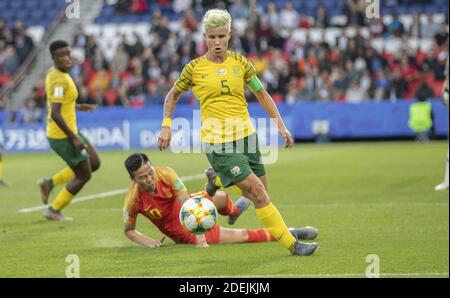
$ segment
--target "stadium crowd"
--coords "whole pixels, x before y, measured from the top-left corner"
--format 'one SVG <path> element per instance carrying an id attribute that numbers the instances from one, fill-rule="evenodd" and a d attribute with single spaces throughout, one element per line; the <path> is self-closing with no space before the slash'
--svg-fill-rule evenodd
<path id="1" fill-rule="evenodd" d="M 295 29 L 326 28 L 330 25 L 330 15 L 326 7 L 318 2 L 315 16 L 307 16 L 296 10 L 289 0 L 281 9 L 271 2 L 265 7 L 258 6 L 257 1 L 236 0 L 232 1 L 221 1 L 230 12 L 234 20 L 244 21 L 246 25 L 243 35 L 233 28 L 230 48 L 245 55 L 253 62 L 261 80 L 276 102 L 294 103 L 300 101 L 339 101 L 355 103 L 367 100 L 391 100 L 416 98 L 417 92 L 427 92 L 430 98 L 438 96 L 443 82 L 445 65 L 448 54 L 448 16 L 443 23 L 434 23 L 431 14 L 427 16 L 428 23 L 421 23 L 419 13 L 413 16 L 416 21 L 407 28 L 396 15 L 392 15 L 392 22 L 385 24 L 382 19 L 365 19 L 361 0 L 348 0 L 341 13 L 346 16 L 347 23 L 344 27 L 355 27 L 357 32 L 354 37 L 338 36 L 334 42 L 312 41 L 307 34 L 304 43 L 295 39 L 293 33 Z M 182 28 L 175 32 L 170 29 L 168 17 L 159 10 L 152 11 L 150 35 L 151 43 L 146 47 L 139 34 L 135 34 L 133 44 L 124 35 L 111 60 L 106 58 L 94 36 L 86 34 L 82 26 L 78 26 L 71 41 L 74 54 L 81 51 L 85 61 L 81 63 L 75 63 L 71 73 L 79 90 L 79 103 L 95 103 L 101 106 L 140 106 L 163 103 L 164 97 L 185 64 L 192 59 L 205 53 L 205 42 L 195 42 L 194 35 L 201 27 L 198 11 L 200 2 L 202 10 L 214 5 L 216 1 L 179 1 L 159 0 L 161 7 L 169 6 L 182 14 L 181 20 Z M 433 38 L 432 51 L 426 52 L 405 47 L 399 52 L 379 52 L 372 45 L 372 39 L 382 37 L 386 40 L 397 38 L 406 41 L 411 38 Z M 25 112 L 30 122 L 43 115 L 36 111 L 45 107 L 44 77 L 34 87 L 33 98 L 26 100 Z M 150 9 L 145 0 L 115 0 L 116 14 L 130 13 L 134 14 L 147 13 Z M 194 103 L 193 95 L 189 93 L 180 100 L 186 103 Z M 363 27 L 369 30 L 370 36 L 366 37 L 360 32 Z M 247 99 L 254 102 L 254 97 L 249 92 Z"/>
<path id="2" fill-rule="evenodd" d="M 7 27 L 5 22 L 0 18 L 0 92 L 3 87 L 7 85 L 10 79 L 33 49 L 34 45 L 32 39 L 27 35 L 25 26 L 21 20 L 17 20 L 12 28 Z M 0 97 L 0 110 L 4 108 L 5 102 Z"/>

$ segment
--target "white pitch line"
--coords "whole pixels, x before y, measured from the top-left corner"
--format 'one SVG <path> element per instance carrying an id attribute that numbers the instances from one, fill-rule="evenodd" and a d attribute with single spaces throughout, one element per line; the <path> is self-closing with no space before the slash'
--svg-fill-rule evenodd
<path id="1" fill-rule="evenodd" d="M 71 201 L 71 205 L 72 204 L 88 201 L 112 196 L 126 193 L 128 189 L 126 188 L 124 189 L 120 189 L 101 193 L 89 195 L 77 198 Z M 18 212 L 23 213 L 28 213 L 45 209 L 49 206 L 45 205 L 41 205 L 39 206 L 38 206 L 27 208 L 20 209 Z M 186 182 L 200 179 L 205 178 L 205 174 L 197 174 L 199 175 L 194 175 L 179 177 L 185 182 Z"/>
<path id="2" fill-rule="evenodd" d="M 311 273 L 313 274 L 277 274 L 241 275 L 233 275 L 211 276 L 147 276 L 140 276 L 140 278 L 279 278 L 283 277 L 288 278 L 288 277 L 295 278 L 327 278 L 350 277 L 368 277 L 363 273 L 315 273 L 317 274 Z M 409 273 L 380 273 L 380 277 L 405 277 L 428 276 L 447 276 L 450 274 L 447 272 L 413 272 Z"/>

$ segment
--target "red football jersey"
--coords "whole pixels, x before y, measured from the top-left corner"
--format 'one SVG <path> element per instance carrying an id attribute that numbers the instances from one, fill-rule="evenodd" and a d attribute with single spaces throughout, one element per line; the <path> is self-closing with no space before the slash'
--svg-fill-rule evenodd
<path id="1" fill-rule="evenodd" d="M 195 235 L 185 230 L 179 220 L 179 214 L 181 205 L 177 197 L 188 191 L 185 186 L 174 170 L 168 167 L 155 167 L 156 193 L 154 194 L 139 190 L 136 182 L 130 186 L 128 195 L 125 201 L 124 210 L 124 222 L 128 224 L 135 224 L 137 219 L 137 215 L 141 214 L 148 218 L 153 224 L 157 226 L 159 230 L 170 238 L 176 243 L 186 243 L 195 244 L 196 240 Z"/>

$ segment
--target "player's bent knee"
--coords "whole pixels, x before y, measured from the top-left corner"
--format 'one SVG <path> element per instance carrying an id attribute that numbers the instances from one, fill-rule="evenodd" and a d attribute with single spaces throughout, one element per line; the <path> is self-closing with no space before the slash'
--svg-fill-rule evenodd
<path id="1" fill-rule="evenodd" d="M 91 162 L 91 168 L 92 172 L 93 172 L 97 171 L 100 167 L 101 163 L 100 160 L 96 160 L 98 161 Z"/>
<path id="2" fill-rule="evenodd" d="M 78 178 L 82 183 L 83 184 L 87 183 L 91 178 L 92 177 L 91 172 L 86 172 L 88 173 L 85 173 L 79 177 Z"/>

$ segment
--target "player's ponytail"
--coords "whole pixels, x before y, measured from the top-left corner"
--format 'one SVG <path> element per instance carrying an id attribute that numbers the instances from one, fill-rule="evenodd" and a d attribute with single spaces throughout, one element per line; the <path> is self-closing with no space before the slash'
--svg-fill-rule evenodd
<path id="1" fill-rule="evenodd" d="M 232 18 L 228 11 L 221 9 L 211 9 L 206 12 L 203 18 L 202 22 L 203 28 L 203 32 L 206 32 L 207 29 L 212 28 L 218 27 L 225 26 L 227 27 L 229 32 L 231 31 Z"/>

